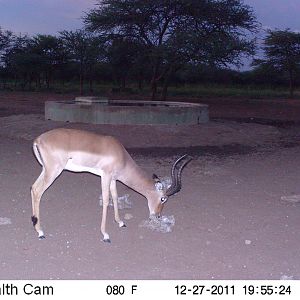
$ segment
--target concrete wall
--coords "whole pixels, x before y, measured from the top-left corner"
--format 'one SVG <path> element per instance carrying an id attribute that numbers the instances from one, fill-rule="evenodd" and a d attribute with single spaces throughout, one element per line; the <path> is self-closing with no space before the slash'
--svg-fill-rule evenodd
<path id="1" fill-rule="evenodd" d="M 203 104 L 194 104 L 171 102 L 161 102 L 157 101 L 153 102 L 145 101 L 146 102 L 132 101 L 119 101 L 110 101 L 107 103 L 92 103 L 76 102 L 72 101 L 68 102 L 56 101 L 47 101 L 45 104 L 45 118 L 50 120 L 99 124 L 198 124 L 208 122 L 209 119 L 208 106 Z M 128 105 L 123 104 L 128 103 Z"/>

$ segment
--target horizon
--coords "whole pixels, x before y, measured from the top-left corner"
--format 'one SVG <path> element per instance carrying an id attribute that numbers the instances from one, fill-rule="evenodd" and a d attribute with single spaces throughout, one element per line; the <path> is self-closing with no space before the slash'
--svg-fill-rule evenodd
<path id="1" fill-rule="evenodd" d="M 25 0 L 0 0 L 0 28 L 3 30 L 9 30 L 16 34 L 25 34 L 32 36 L 39 34 L 51 35 L 55 35 L 64 30 L 75 30 L 84 28 L 83 20 L 84 14 L 96 6 L 97 0 Z M 300 14 L 300 9 L 299 0 L 284 0 L 284 4 L 282 0 L 244 0 L 243 3 L 252 7 L 257 20 L 261 25 L 261 30 L 255 35 L 258 39 L 258 45 L 261 41 L 266 29 L 277 29 L 282 30 L 289 29 L 296 32 L 300 32 L 300 20 L 298 17 Z M 241 58 L 242 63 L 242 67 L 230 67 L 233 69 L 241 71 L 251 70 L 250 65 L 253 57 L 260 56 L 259 51 L 252 57 Z M 270 6 L 272 6 L 272 13 L 270 13 Z"/>

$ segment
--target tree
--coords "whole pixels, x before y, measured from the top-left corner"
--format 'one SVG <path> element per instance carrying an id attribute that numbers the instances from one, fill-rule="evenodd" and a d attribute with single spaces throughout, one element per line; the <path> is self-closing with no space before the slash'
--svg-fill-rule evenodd
<path id="1" fill-rule="evenodd" d="M 22 86 L 24 89 L 27 84 L 31 85 L 33 78 L 36 77 L 36 73 L 38 68 L 39 63 L 39 59 L 35 54 L 31 52 L 31 46 L 32 40 L 26 35 L 20 35 L 14 37 L 11 45 L 5 52 L 3 56 L 3 63 L 7 71 L 14 77 L 15 81 L 15 87 L 18 79 L 21 78 L 22 80 Z"/>
<path id="2" fill-rule="evenodd" d="M 54 71 L 61 66 L 64 62 L 65 56 L 61 40 L 54 36 L 50 35 L 37 35 L 32 39 L 30 52 L 35 55 L 37 60 L 39 64 L 40 73 L 44 74 L 39 74 L 38 83 L 40 87 L 40 75 L 43 75 L 45 81 L 48 89 L 50 86 L 50 82 L 53 76 Z"/>
<path id="3" fill-rule="evenodd" d="M 64 46 L 66 50 L 69 54 L 69 59 L 79 64 L 79 69 L 80 91 L 81 96 L 83 93 L 83 87 L 84 73 L 88 68 L 90 75 L 93 71 L 93 65 L 98 61 L 101 56 L 101 40 L 95 37 L 89 33 L 83 30 L 78 30 L 74 31 L 64 31 L 60 32 L 60 37 L 63 42 Z"/>
<path id="4" fill-rule="evenodd" d="M 112 40 L 112 42 L 107 43 L 107 50 L 106 55 L 108 62 L 111 67 L 114 78 L 119 82 L 123 91 L 126 87 L 126 83 L 129 77 L 135 73 L 139 80 L 140 70 L 139 66 L 141 62 L 142 55 L 142 51 L 141 46 L 133 41 L 120 37 Z M 140 88 L 142 83 L 139 83 Z"/>
<path id="5" fill-rule="evenodd" d="M 3 80 L 3 87 L 5 87 L 5 78 L 7 77 L 7 73 L 5 69 L 4 57 L 6 52 L 10 47 L 13 41 L 13 35 L 11 31 L 5 31 L 0 28 L 0 78 L 4 79 Z"/>
<path id="6" fill-rule="evenodd" d="M 13 35 L 11 31 L 5 31 L 1 29 L 1 26 L 0 28 L 0 55 L 1 53 L 1 52 L 5 50 L 10 45 L 12 41 Z"/>
<path id="7" fill-rule="evenodd" d="M 108 39 L 112 40 L 120 37 L 143 44 L 152 69 L 151 82 L 152 96 L 154 100 L 157 90 L 158 81 L 164 80 L 163 98 L 165 97 L 169 78 L 187 63 L 202 64 L 220 64 L 224 65 L 238 63 L 240 53 L 252 53 L 254 47 L 252 42 L 246 38 L 244 30 L 255 31 L 257 25 L 252 10 L 240 0 L 154 0 L 150 1 L 144 0 L 98 0 L 98 7 L 87 13 L 84 20 L 87 29 L 93 32 L 97 32 Z"/>
<path id="8" fill-rule="evenodd" d="M 253 65 L 261 68 L 268 69 L 274 69 L 278 72 L 283 74 L 287 74 L 289 83 L 289 89 L 290 97 L 293 97 L 294 93 L 295 82 L 296 76 L 300 70 L 300 33 L 290 31 L 290 29 L 284 30 L 271 30 L 267 31 L 267 35 L 264 40 L 264 44 L 263 49 L 265 53 L 265 59 L 258 59 L 254 60 Z"/>

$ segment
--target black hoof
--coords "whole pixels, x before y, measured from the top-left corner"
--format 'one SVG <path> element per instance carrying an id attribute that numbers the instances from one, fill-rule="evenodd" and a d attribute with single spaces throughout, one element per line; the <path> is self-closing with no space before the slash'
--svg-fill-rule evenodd
<path id="1" fill-rule="evenodd" d="M 43 235 L 41 236 L 39 236 L 39 240 L 41 240 L 45 239 L 45 236 Z"/>
<path id="2" fill-rule="evenodd" d="M 109 239 L 103 239 L 103 242 L 107 243 L 111 243 L 111 240 Z"/>
<path id="3" fill-rule="evenodd" d="M 33 224 L 34 227 L 36 225 L 38 221 L 37 217 L 33 216 L 32 215 L 31 220 Z"/>

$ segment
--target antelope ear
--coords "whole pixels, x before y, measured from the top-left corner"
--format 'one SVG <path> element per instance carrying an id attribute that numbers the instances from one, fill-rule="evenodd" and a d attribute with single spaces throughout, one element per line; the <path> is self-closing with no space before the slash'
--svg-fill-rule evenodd
<path id="1" fill-rule="evenodd" d="M 163 185 L 160 180 L 158 176 L 155 174 L 153 174 L 153 179 L 155 183 L 155 187 L 157 191 L 159 191 L 163 190 Z"/>
<path id="2" fill-rule="evenodd" d="M 160 182 L 159 183 L 161 182 L 159 178 L 156 174 L 153 174 L 152 179 L 153 177 L 154 182 L 156 183 Z"/>
<path id="3" fill-rule="evenodd" d="M 156 182 L 155 185 L 156 190 L 158 191 L 162 191 L 163 189 L 163 184 L 160 182 Z"/>

